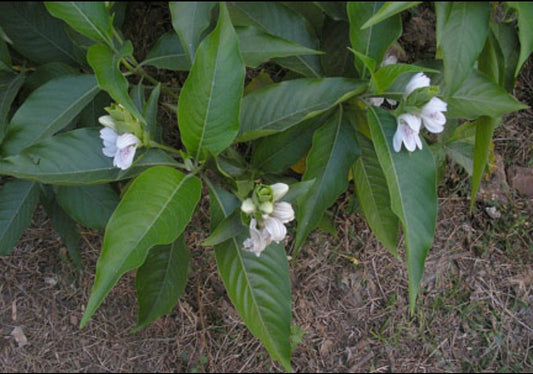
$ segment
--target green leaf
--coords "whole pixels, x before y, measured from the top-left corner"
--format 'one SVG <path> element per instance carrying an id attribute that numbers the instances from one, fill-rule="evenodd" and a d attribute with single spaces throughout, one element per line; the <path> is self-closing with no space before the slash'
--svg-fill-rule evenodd
<path id="1" fill-rule="evenodd" d="M 186 285 L 188 273 L 188 268 L 191 257 L 182 235 L 171 244 L 156 246 L 150 250 L 145 262 L 138 270 L 135 281 L 136 285 L 137 299 L 139 308 L 137 325 L 132 332 L 137 332 L 161 316 L 170 313 L 183 293 Z"/>
<path id="2" fill-rule="evenodd" d="M 309 191 L 298 199 L 299 208 L 296 215 L 298 226 L 295 242 L 295 256 L 308 234 L 316 227 L 327 208 L 333 204 L 340 194 L 348 188 L 348 178 L 350 169 L 359 155 L 360 151 L 355 135 L 350 116 L 340 107 L 314 135 L 312 147 L 307 158 L 307 167 L 302 179 L 304 182 L 315 178 L 315 182 Z"/>
<path id="3" fill-rule="evenodd" d="M 177 162 L 165 152 L 158 149 L 151 149 L 145 152 L 140 151 L 131 167 L 125 171 L 113 166 L 113 159 L 105 156 L 102 152 L 103 145 L 99 136 L 99 131 L 95 128 L 86 128 L 68 132 L 46 139 L 27 148 L 17 155 L 0 159 L 0 174 L 4 174 L 49 184 L 78 185 L 104 183 L 125 179 L 133 177 L 149 167 L 159 165 L 176 166 Z"/>
<path id="4" fill-rule="evenodd" d="M 475 122 L 476 130 L 474 152 L 472 182 L 470 201 L 470 212 L 472 212 L 478 190 L 486 167 L 494 130 L 500 122 L 502 118 L 497 118 L 486 116 L 480 116 Z"/>
<path id="5" fill-rule="evenodd" d="M 434 160 L 430 150 L 425 143 L 422 150 L 409 152 L 404 149 L 397 153 L 393 149 L 392 140 L 397 127 L 395 118 L 384 110 L 371 108 L 368 112 L 367 117 L 376 153 L 386 179 L 390 195 L 392 211 L 397 215 L 402 224 L 405 240 L 407 259 L 409 297 L 411 313 L 414 311 L 417 296 L 424 269 L 425 259 L 434 239 L 437 211 L 437 201 L 436 168 Z"/>
<path id="6" fill-rule="evenodd" d="M 373 83 L 376 89 L 376 93 L 379 94 L 388 89 L 398 77 L 406 73 L 428 72 L 437 73 L 441 73 L 437 70 L 425 67 L 408 64 L 399 64 L 395 64 L 382 67 L 373 75 Z"/>
<path id="7" fill-rule="evenodd" d="M 57 202 L 75 221 L 88 228 L 104 231 L 109 219 L 119 202 L 119 196 L 109 184 L 103 184 L 101 185 L 75 186 L 58 186 L 56 193 L 56 198 Z"/>
<path id="8" fill-rule="evenodd" d="M 518 31 L 520 43 L 520 53 L 514 76 L 517 77 L 523 64 L 529 57 L 533 50 L 533 31 L 531 28 L 531 21 L 533 18 L 533 3 L 529 2 L 507 2 L 508 5 L 516 9 L 518 20 Z"/>
<path id="9" fill-rule="evenodd" d="M 299 13 L 278 2 L 236 2 L 231 4 L 230 9 L 232 21 L 235 26 L 255 26 L 268 33 L 311 49 L 315 50 L 319 47 L 319 42 L 309 22 Z M 297 72 L 305 76 L 316 77 L 322 76 L 320 61 L 319 57 L 314 55 L 279 58 L 274 61 L 289 69 Z"/>
<path id="10" fill-rule="evenodd" d="M 23 149 L 43 139 L 51 136 L 68 125 L 95 96 L 99 91 L 94 75 L 80 75 L 78 76 L 67 76 L 53 80 L 40 87 L 30 95 L 14 115 L 10 123 L 4 140 L 3 153 L 7 155 L 17 154 Z"/>
<path id="11" fill-rule="evenodd" d="M 81 237 L 75 222 L 70 218 L 57 202 L 50 187 L 42 186 L 44 190 L 49 190 L 42 194 L 41 203 L 42 203 L 53 228 L 59 235 L 68 252 L 69 256 L 77 268 L 81 270 Z"/>
<path id="12" fill-rule="evenodd" d="M 453 94 L 470 74 L 474 68 L 474 64 L 484 46 L 489 30 L 488 24 L 490 15 L 488 2 L 453 2 L 447 19 L 444 24 L 441 37 L 441 46 L 443 55 L 444 71 L 444 78 L 447 94 Z"/>
<path id="13" fill-rule="evenodd" d="M 298 162 L 307 153 L 311 147 L 313 134 L 327 119 L 332 113 L 328 111 L 322 115 L 306 120 L 280 133 L 265 137 L 258 141 L 252 155 L 251 163 L 255 168 L 268 173 L 279 173 Z"/>
<path id="14" fill-rule="evenodd" d="M 11 181 L 4 184 L 0 190 L 0 256 L 9 255 L 25 229 L 30 225 L 37 202 L 39 198 L 39 188 L 37 184 L 25 181 Z"/>
<path id="15" fill-rule="evenodd" d="M 133 48 L 130 41 L 123 44 L 122 50 L 118 53 L 114 53 L 112 49 L 105 45 L 101 44 L 94 45 L 87 51 L 87 60 L 94 71 L 100 88 L 104 90 L 110 95 L 113 100 L 122 105 L 134 116 L 140 121 L 144 123 L 144 119 L 137 109 L 131 98 L 128 94 L 128 82 L 121 72 L 119 68 L 120 61 L 124 56 L 131 55 Z"/>
<path id="16" fill-rule="evenodd" d="M 24 84 L 21 94 L 23 96 L 27 96 L 41 86 L 50 81 L 68 75 L 72 76 L 81 74 L 79 69 L 63 62 L 51 62 L 39 66 L 29 75 Z"/>
<path id="17" fill-rule="evenodd" d="M 104 238 L 102 251 L 97 263 L 95 281 L 87 307 L 79 326 L 83 328 L 89 319 L 122 275 L 128 271 L 138 268 L 143 264 L 150 248 L 156 245 L 170 244 L 180 236 L 190 220 L 201 194 L 201 181 L 193 175 L 186 175 L 174 169 L 167 167 L 154 167 L 145 171 L 134 180 L 108 222 Z"/>
<path id="18" fill-rule="evenodd" d="M 194 60 L 196 51 L 202 39 L 203 34 L 210 25 L 211 16 L 211 12 L 217 2 L 205 2 L 170 2 L 169 6 L 171 14 L 173 28 L 179 37 L 182 46 L 191 65 Z"/>
<path id="19" fill-rule="evenodd" d="M 361 93 L 366 89 L 366 85 L 360 81 L 347 78 L 305 78 L 287 81 L 270 85 L 249 94 L 243 98 L 240 116 L 241 127 L 238 141 L 246 141 L 283 131 L 305 120 L 313 117 L 350 98 Z"/>
<path id="20" fill-rule="evenodd" d="M 146 131 L 151 134 L 151 139 L 160 142 L 162 137 L 162 129 L 158 122 L 157 116 L 158 112 L 158 104 L 161 91 L 161 83 L 158 83 L 152 90 L 146 102 L 143 107 L 142 113 L 147 122 Z"/>
<path id="21" fill-rule="evenodd" d="M 80 56 L 81 51 L 77 49 L 64 31 L 64 26 L 63 22 L 51 16 L 46 10 L 45 5 L 41 2 L 0 2 L 0 24 L 10 40 L 11 39 L 13 48 L 22 55 L 39 64 L 43 64 L 49 62 L 62 62 L 78 64 L 82 62 Z"/>
<path id="22" fill-rule="evenodd" d="M 354 66 L 352 53 L 347 49 L 350 45 L 349 32 L 349 23 L 344 21 L 336 21 L 326 18 L 324 23 L 320 46 L 325 52 L 321 57 L 321 62 L 323 70 L 326 76 L 333 76 L 356 77 L 357 73 Z"/>
<path id="23" fill-rule="evenodd" d="M 81 112 L 78 117 L 77 126 L 78 128 L 89 127 L 97 127 L 100 129 L 102 125 L 98 121 L 99 117 L 109 114 L 103 109 L 111 104 L 111 99 L 108 94 L 104 91 L 100 91 L 95 97 Z"/>
<path id="24" fill-rule="evenodd" d="M 264 345 L 272 358 L 280 362 L 286 370 L 290 371 L 291 352 L 290 341 L 291 307 L 291 295 L 289 269 L 286 254 L 282 245 L 273 243 L 264 250 L 260 257 L 242 250 L 242 244 L 247 235 L 242 235 L 215 246 L 215 252 L 218 269 L 230 299 L 248 328 Z M 224 218 L 229 216 L 236 209 L 240 206 L 239 199 L 225 191 L 210 185 L 211 229 L 217 227 Z"/>
<path id="25" fill-rule="evenodd" d="M 448 116 L 456 118 L 470 119 L 472 120 L 482 115 L 497 117 L 519 110 L 527 108 L 526 105 L 518 101 L 510 95 L 501 87 L 479 72 L 473 71 L 456 92 L 447 100 L 448 104 Z"/>
<path id="26" fill-rule="evenodd" d="M 517 67 L 520 49 L 520 45 L 516 31 L 513 25 L 490 22 L 491 30 L 496 40 L 493 44 L 497 44 L 496 49 L 501 51 L 503 61 L 500 61 L 501 76 L 498 82 L 500 86 L 504 87 L 507 92 L 512 92 L 515 82 L 515 74 Z"/>
<path id="27" fill-rule="evenodd" d="M 361 150 L 361 155 L 353 166 L 353 178 L 355 185 L 358 200 L 364 215 L 372 231 L 376 237 L 390 253 L 397 257 L 397 247 L 399 232 L 399 223 L 398 218 L 391 209 L 391 201 L 386 179 L 377 157 L 372 141 L 360 133 L 357 133 L 357 137 Z"/>
<path id="28" fill-rule="evenodd" d="M 106 43 L 108 46 L 113 47 L 113 30 L 112 19 L 106 8 L 105 2 L 45 2 L 45 6 L 51 15 L 64 21 L 75 30 L 85 36 L 97 41 Z"/>
<path id="29" fill-rule="evenodd" d="M 358 52 L 375 60 L 378 65 L 383 61 L 386 51 L 393 42 L 401 36 L 402 30 L 401 18 L 399 14 L 394 15 L 376 25 L 367 28 L 363 30 L 360 29 L 370 18 L 376 14 L 381 7 L 382 2 L 348 2 L 347 9 L 350 25 L 350 40 L 353 49 Z M 355 65 L 361 77 L 366 77 L 366 67 L 359 61 L 355 59 Z"/>
<path id="30" fill-rule="evenodd" d="M 246 227 L 242 224 L 241 217 L 241 213 L 239 209 L 235 209 L 232 214 L 222 220 L 218 225 L 212 232 L 201 244 L 203 246 L 214 246 L 222 243 L 232 238 L 237 237 L 242 234 L 246 231 Z"/>
<path id="31" fill-rule="evenodd" d="M 387 19 L 408 9 L 418 5 L 422 3 L 422 1 L 408 2 L 394 1 L 396 2 L 385 2 L 381 7 L 377 13 L 376 13 L 361 26 L 361 29 L 365 29 L 375 25 Z"/>
<path id="32" fill-rule="evenodd" d="M 180 42 L 178 35 L 173 31 L 169 31 L 161 36 L 156 43 L 148 53 L 145 60 L 140 65 L 147 65 L 156 67 L 161 69 L 165 69 L 177 71 L 189 71 L 192 64 L 188 61 L 188 57 Z"/>
<path id="33" fill-rule="evenodd" d="M 225 5 L 221 4 L 219 21 L 215 29 L 202 42 L 196 52 L 195 60 L 188 77 L 181 91 L 178 103 L 178 122 L 182 140 L 190 154 L 198 161 L 206 159 L 209 152 L 216 155 L 231 145 L 239 129 L 239 111 L 243 88 L 245 72 L 245 66 L 239 51 L 238 40 L 232 25 Z"/>
<path id="34" fill-rule="evenodd" d="M 0 72 L 0 142 L 1 142 L 5 134 L 8 124 L 11 107 L 12 104 L 17 95 L 20 88 L 25 81 L 25 77 L 22 73 L 17 75 L 5 72 Z"/>
<path id="35" fill-rule="evenodd" d="M 12 61 L 7 45 L 7 44 L 0 36 L 0 71 L 11 72 L 12 72 Z"/>
<path id="36" fill-rule="evenodd" d="M 348 19 L 346 8 L 346 2 L 342 1 L 329 1 L 325 2 L 315 2 L 315 4 L 323 10 L 328 16 L 334 20 L 339 21 L 347 21 Z"/>
<path id="37" fill-rule="evenodd" d="M 436 58 L 442 59 L 441 43 L 443 31 L 446 24 L 450 15 L 453 4 L 453 2 L 438 1 L 434 3 L 436 19 L 435 27 L 436 41 L 437 52 L 436 53 Z"/>
<path id="38" fill-rule="evenodd" d="M 252 26 L 246 27 L 237 27 L 236 30 L 239 40 L 239 47 L 245 63 L 248 67 L 256 68 L 261 64 L 273 58 L 301 55 L 305 55 L 322 54 L 323 52 L 302 46 L 290 41 L 264 32 L 257 28 Z"/>

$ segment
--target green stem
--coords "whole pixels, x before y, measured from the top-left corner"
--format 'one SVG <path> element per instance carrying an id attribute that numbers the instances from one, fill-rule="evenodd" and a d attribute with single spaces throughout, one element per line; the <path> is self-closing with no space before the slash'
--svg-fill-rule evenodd
<path id="1" fill-rule="evenodd" d="M 175 154 L 180 154 L 180 151 L 172 147 L 161 144 L 156 142 L 152 140 L 149 141 L 149 146 L 154 148 L 158 148 L 169 152 Z"/>

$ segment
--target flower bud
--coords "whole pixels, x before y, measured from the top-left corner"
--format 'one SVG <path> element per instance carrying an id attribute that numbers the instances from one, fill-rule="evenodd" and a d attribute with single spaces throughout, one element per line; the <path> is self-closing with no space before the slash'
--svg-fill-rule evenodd
<path id="1" fill-rule="evenodd" d="M 274 202 L 278 201 L 284 196 L 285 196 L 289 189 L 288 185 L 284 183 L 277 183 L 270 186 L 272 192 L 273 200 Z"/>
<path id="2" fill-rule="evenodd" d="M 261 204 L 260 204 L 259 208 L 264 214 L 269 215 L 273 212 L 274 208 L 274 206 L 272 202 L 268 201 Z"/>
<path id="3" fill-rule="evenodd" d="M 248 198 L 242 202 L 241 207 L 241 211 L 248 215 L 255 213 L 256 207 L 251 198 Z"/>

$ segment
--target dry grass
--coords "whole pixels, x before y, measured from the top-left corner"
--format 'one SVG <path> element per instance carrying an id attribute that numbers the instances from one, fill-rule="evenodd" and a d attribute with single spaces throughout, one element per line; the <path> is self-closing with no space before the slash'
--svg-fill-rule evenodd
<path id="1" fill-rule="evenodd" d="M 338 229 L 336 238 L 320 232 L 313 233 L 291 266 L 293 297 L 293 320 L 305 333 L 293 356 L 293 369 L 300 372 L 533 372 L 533 255 L 532 200 L 507 190 L 508 202 L 477 201 L 474 216 L 468 216 L 469 180 L 460 168 L 452 164 L 439 191 L 439 220 L 434 245 L 428 257 L 416 314 L 411 316 L 408 311 L 407 274 L 402 250 L 399 259 L 394 258 L 375 240 L 361 215 L 346 212 L 351 200 L 340 198 L 334 219 Z M 283 368 L 271 360 L 260 342 L 251 335 L 229 301 L 217 272 L 212 250 L 198 245 L 208 233 L 207 202 L 205 197 L 187 235 L 193 258 L 186 292 L 171 314 L 160 319 L 136 334 L 129 333 L 136 323 L 136 304 L 133 271 L 121 279 L 83 330 L 77 328 L 93 284 L 95 267 L 101 246 L 102 234 L 92 231 L 83 231 L 82 251 L 84 271 L 79 275 L 66 257 L 66 251 L 42 210 L 37 210 L 31 226 L 24 234 L 11 256 L 0 258 L 0 367 L 2 372 L 280 372 Z M 504 166 L 532 166 L 533 112 L 526 110 L 507 118 L 495 135 L 496 152 L 504 156 Z M 168 26 L 168 14 L 159 14 L 161 6 L 141 2 L 136 9 L 141 32 L 149 30 L 151 8 L 166 23 L 156 24 L 160 31 Z M 530 61 L 517 86 L 516 96 L 531 105 L 533 75 Z M 11 333 L 16 326 L 22 329 L 29 342 L 20 348 Z M 488 205 L 497 207 L 503 216 L 493 220 L 484 212 Z M 141 55 L 150 43 L 138 40 L 135 48 Z M 163 115 L 173 121 L 171 112 Z"/>

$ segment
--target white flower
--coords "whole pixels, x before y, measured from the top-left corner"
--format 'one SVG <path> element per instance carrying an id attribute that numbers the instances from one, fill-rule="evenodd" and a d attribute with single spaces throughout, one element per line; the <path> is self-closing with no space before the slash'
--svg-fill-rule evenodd
<path id="1" fill-rule="evenodd" d="M 248 198 L 244 200 L 241 205 L 241 211 L 245 212 L 244 213 L 249 215 L 254 213 L 256 210 L 255 204 L 253 202 L 252 198 Z"/>
<path id="2" fill-rule="evenodd" d="M 393 147 L 396 152 L 400 151 L 402 143 L 404 144 L 406 149 L 411 152 L 417 148 L 422 149 L 422 144 L 421 140 L 419 136 L 419 132 L 421 125 L 421 118 L 417 116 L 407 113 L 405 113 L 397 117 L 397 130 L 393 138 Z"/>
<path id="3" fill-rule="evenodd" d="M 294 211 L 290 203 L 284 202 L 274 203 L 274 209 L 271 215 L 272 217 L 277 219 L 283 223 L 287 223 L 291 221 L 295 218 L 294 213 Z"/>
<path id="4" fill-rule="evenodd" d="M 250 238 L 246 239 L 243 244 L 245 250 L 247 250 L 254 253 L 258 258 L 262 252 L 270 242 L 267 243 L 266 239 L 264 235 L 263 231 L 259 231 L 257 228 L 257 222 L 255 218 L 252 218 L 249 226 Z"/>
<path id="5" fill-rule="evenodd" d="M 379 107 L 383 104 L 384 100 L 384 98 L 382 97 L 372 97 L 367 99 L 371 105 L 378 107 Z"/>
<path id="6" fill-rule="evenodd" d="M 447 111 L 447 103 L 436 97 L 433 97 L 421 110 L 421 118 L 425 128 L 429 131 L 433 133 L 439 133 L 443 131 L 444 127 L 443 127 L 446 122 L 446 118 L 442 112 Z"/>
<path id="7" fill-rule="evenodd" d="M 98 120 L 103 126 L 108 127 L 114 130 L 115 128 L 116 130 L 116 125 L 113 119 L 110 115 L 105 115 L 100 117 L 99 116 Z"/>
<path id="8" fill-rule="evenodd" d="M 421 72 L 414 75 L 411 79 L 406 86 L 404 94 L 404 97 L 406 97 L 410 94 L 415 90 L 419 88 L 426 87 L 430 86 L 430 78 L 425 75 L 425 74 Z"/>
<path id="9" fill-rule="evenodd" d="M 110 127 L 105 127 L 100 130 L 100 137 L 103 141 L 104 147 L 102 151 L 106 157 L 113 157 L 113 166 L 119 167 L 120 169 L 124 170 L 128 169 L 131 165 L 135 155 L 136 149 L 140 143 L 140 141 L 134 134 L 127 133 L 119 135 Z"/>

